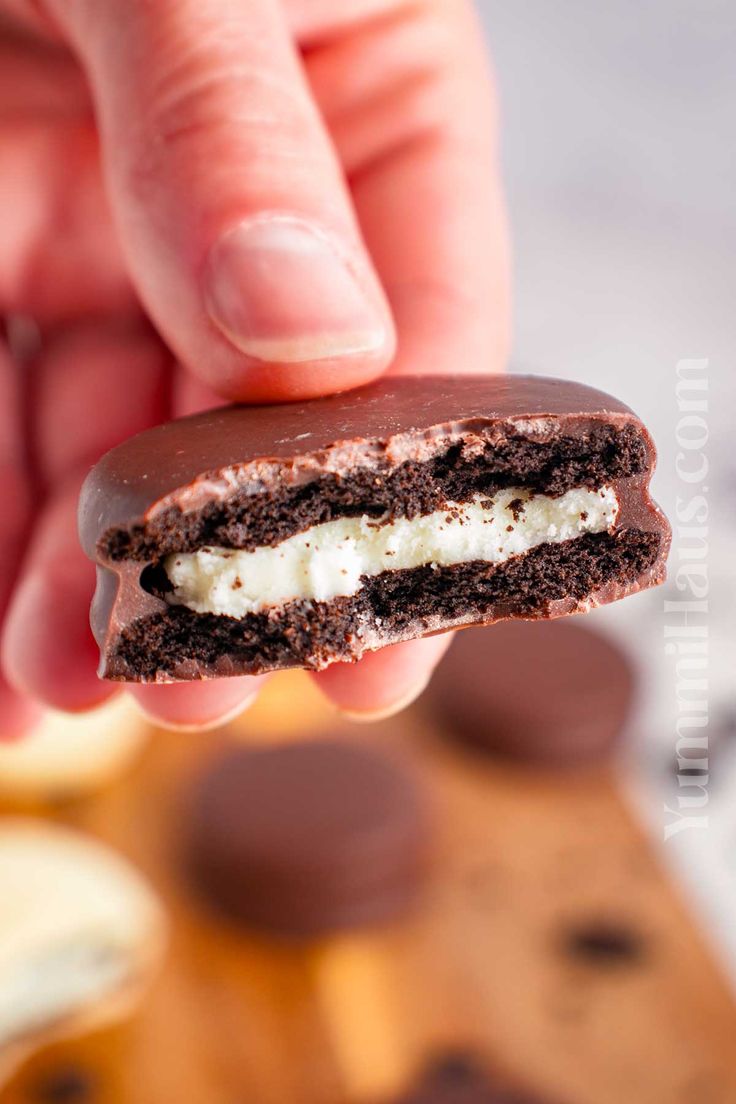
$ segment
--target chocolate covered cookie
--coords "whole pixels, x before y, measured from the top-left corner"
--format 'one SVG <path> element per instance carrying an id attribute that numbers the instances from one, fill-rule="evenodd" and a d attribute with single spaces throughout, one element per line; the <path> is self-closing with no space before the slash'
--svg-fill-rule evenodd
<path id="1" fill-rule="evenodd" d="M 107 454 L 88 476 L 82 492 L 79 521 L 83 545 L 99 569 L 91 622 L 102 654 L 100 673 L 105 678 L 138 681 L 188 680 L 303 666 L 315 670 L 393 643 L 465 625 L 514 618 L 553 618 L 617 599 L 662 581 L 670 528 L 647 491 L 656 455 L 648 432 L 631 410 L 607 395 L 579 384 L 532 376 L 463 376 L 389 378 L 348 394 L 292 405 L 225 408 L 186 418 L 140 434 Z"/>
<path id="2" fill-rule="evenodd" d="M 0 825 L 0 1085 L 36 1050 L 58 1039 L 89 1031 L 127 1016 L 138 1004 L 163 954 L 167 925 L 160 902 L 129 863 L 98 841 L 56 824 L 35 818 L 4 817 Z"/>
<path id="3" fill-rule="evenodd" d="M 416 898 L 428 859 L 431 832 L 427 807 L 414 777 L 394 758 L 341 737 L 260 748 L 235 747 L 222 754 L 199 779 L 187 807 L 184 835 L 185 864 L 199 892 L 232 920 L 282 936 L 307 937 L 383 921 L 401 914 Z"/>
<path id="4" fill-rule="evenodd" d="M 576 620 L 537 622 L 508 622 L 485 629 L 472 629 L 459 633 L 435 673 L 424 700 L 448 734 L 484 750 L 515 758 L 560 766 L 581 764 L 601 759 L 613 749 L 622 734 L 631 709 L 634 693 L 634 672 L 630 661 L 621 649 L 601 633 Z"/>

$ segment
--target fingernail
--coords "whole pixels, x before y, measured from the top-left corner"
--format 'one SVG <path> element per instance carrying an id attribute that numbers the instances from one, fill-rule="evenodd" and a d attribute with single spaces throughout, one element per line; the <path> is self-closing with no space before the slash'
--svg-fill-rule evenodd
<path id="1" fill-rule="evenodd" d="M 210 318 L 236 347 L 251 357 L 268 362 L 294 363 L 366 353 L 380 349 L 387 340 L 386 326 L 377 304 L 373 303 L 348 264 L 323 232 L 303 221 L 285 216 L 240 223 L 225 233 L 211 250 L 205 273 L 205 299 Z"/>
<path id="2" fill-rule="evenodd" d="M 355 723 L 372 723 L 387 719 L 401 712 L 419 698 L 428 685 L 429 678 L 424 678 L 416 683 L 398 699 L 375 710 L 353 710 L 342 708 L 337 708 L 340 714 Z"/>

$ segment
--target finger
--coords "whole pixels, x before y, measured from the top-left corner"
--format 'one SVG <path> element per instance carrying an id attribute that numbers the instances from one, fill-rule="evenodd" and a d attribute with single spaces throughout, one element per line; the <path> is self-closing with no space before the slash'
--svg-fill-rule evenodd
<path id="1" fill-rule="evenodd" d="M 385 298 L 360 234 L 335 155 L 311 98 L 279 5 L 273 0 L 160 0 L 157 4 L 48 0 L 49 8 L 69 33 L 91 81 L 111 194 L 130 270 L 150 315 L 180 360 L 227 396 L 258 401 L 306 396 L 353 386 L 381 373 L 392 355 L 393 329 Z"/>
<path id="2" fill-rule="evenodd" d="M 37 0 L 0 0 L 0 29 L 14 31 L 20 34 L 28 34 L 39 35 L 44 39 L 55 41 L 58 37 L 56 28 Z"/>
<path id="3" fill-rule="evenodd" d="M 33 403 L 34 407 L 33 448 L 36 465 L 44 483 L 48 486 L 72 472 L 88 468 L 105 452 L 142 429 L 166 419 L 169 413 L 170 355 L 144 319 L 132 317 L 80 323 L 57 332 L 47 341 L 43 354 L 34 366 Z"/>
<path id="4" fill-rule="evenodd" d="M 95 568 L 81 553 L 77 536 L 76 509 L 81 478 L 77 476 L 61 487 L 46 507 L 32 539 L 20 579 L 14 592 L 3 631 L 2 646 L 3 666 L 12 685 L 19 691 L 56 708 L 72 711 L 89 709 L 111 696 L 118 688 L 97 678 L 97 650 L 89 625 L 89 609 L 95 583 Z"/>
<path id="5" fill-rule="evenodd" d="M 26 313 L 48 326 L 100 313 L 131 313 L 138 310 L 111 222 L 101 180 L 95 130 L 91 121 L 22 121 L 12 125 L 0 127 L 0 149 L 2 208 L 13 216 L 0 218 L 0 310 L 6 313 Z M 0 95 L 4 77 L 0 73 Z"/>
<path id="6" fill-rule="evenodd" d="M 458 0 L 426 0 L 411 5 L 395 4 L 393 13 L 371 20 L 307 55 L 308 76 L 348 175 L 362 230 L 389 298 L 398 329 L 398 353 L 392 372 L 498 371 L 505 367 L 510 331 L 510 269 L 508 235 L 498 167 L 496 106 L 481 34 L 469 3 Z"/>
<path id="7" fill-rule="evenodd" d="M 87 87 L 80 69 L 68 51 L 39 37 L 9 26 L 3 26 L 0 14 L 0 119 L 5 123 L 43 119 L 57 121 L 79 120 L 81 116 L 91 118 L 91 106 Z"/>
<path id="8" fill-rule="evenodd" d="M 0 481 L 3 487 L 3 528 L 0 543 L 0 625 L 8 604 L 29 522 L 31 501 L 30 486 L 25 464 L 20 434 L 21 412 L 19 377 L 6 348 L 0 343 Z M 0 666 L 0 741 L 17 737 L 32 727 L 39 715 L 30 700 L 16 691 L 8 682 Z"/>
<path id="9" fill-rule="evenodd" d="M 47 502 L 36 509 L 37 523 L 27 548 L 4 628 L 2 643 L 3 664 L 11 683 L 19 690 L 51 706 L 68 710 L 91 708 L 115 691 L 115 686 L 97 679 L 97 650 L 89 625 L 89 609 L 95 582 L 95 569 L 80 550 L 76 524 L 78 491 L 87 468 L 101 453 L 131 434 L 166 417 L 168 358 L 159 341 L 140 324 L 107 322 L 80 325 L 48 339 L 39 360 L 28 369 L 29 399 L 37 413 L 31 444 L 37 469 L 48 492 Z"/>
<path id="10" fill-rule="evenodd" d="M 97 137 L 87 83 L 71 52 L 40 37 L 3 28 L 1 22 L 8 0 L 0 0 L 0 160 L 3 165 L 1 191 L 4 211 L 12 211 L 12 218 L 0 219 L 0 311 L 29 314 L 46 326 L 97 312 L 116 313 L 137 309 L 112 225 L 100 172 Z"/>
<path id="11" fill-rule="evenodd" d="M 143 712 L 155 723 L 162 727 L 184 731 L 209 729 L 217 727 L 230 721 L 253 703 L 268 676 L 247 676 L 216 680 L 211 682 L 132 686 L 128 687 Z"/>
<path id="12" fill-rule="evenodd" d="M 414 641 L 397 644 L 366 655 L 355 664 L 338 663 L 312 676 L 319 688 L 340 710 L 354 720 L 374 721 L 384 719 L 397 713 L 413 702 L 424 690 L 436 665 L 442 657 L 451 639 L 450 633 Z"/>
<path id="13" fill-rule="evenodd" d="M 180 368 L 174 372 L 172 391 L 172 415 L 181 417 L 215 408 L 223 404 L 222 397 L 200 379 Z"/>
<path id="14" fill-rule="evenodd" d="M 13 741 L 21 738 L 31 732 L 41 719 L 43 712 L 34 702 L 31 698 L 17 692 L 0 672 L 0 736 L 0 743 Z"/>

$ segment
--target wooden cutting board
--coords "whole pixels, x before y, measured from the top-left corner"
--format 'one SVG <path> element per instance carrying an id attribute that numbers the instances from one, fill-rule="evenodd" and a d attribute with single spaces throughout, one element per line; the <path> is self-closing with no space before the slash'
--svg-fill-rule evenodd
<path id="1" fill-rule="evenodd" d="M 188 784 L 223 741 L 300 739 L 336 726 L 344 729 L 301 674 L 276 677 L 254 709 L 226 733 L 194 735 L 156 732 L 137 769 L 102 794 L 42 813 L 87 830 L 129 856 L 153 881 L 171 911 L 172 937 L 167 962 L 143 1006 L 130 1024 L 47 1049 L 28 1064 L 0 1095 L 4 1104 L 373 1104 L 401 1090 L 425 1059 L 445 1047 L 471 1049 L 516 1082 L 562 1104 L 734 1104 L 736 1097 L 736 1007 L 703 940 L 622 801 L 611 773 L 547 775 L 492 764 L 443 742 L 419 708 L 378 726 L 353 726 L 352 737 L 401 744 L 431 793 L 439 825 L 436 863 L 420 909 L 401 923 L 304 947 L 281 945 L 225 925 L 194 898 L 180 872 L 178 843 Z"/>

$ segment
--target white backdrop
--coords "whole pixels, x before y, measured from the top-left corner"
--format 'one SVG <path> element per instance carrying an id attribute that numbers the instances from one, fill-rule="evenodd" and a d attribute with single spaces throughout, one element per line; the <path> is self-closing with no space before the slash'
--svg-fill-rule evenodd
<path id="1" fill-rule="evenodd" d="M 707 561 L 711 585 L 708 613 L 696 620 L 708 626 L 710 773 L 707 783 L 707 829 L 684 831 L 664 844 L 665 802 L 675 803 L 682 791 L 673 768 L 677 703 L 674 661 L 665 655 L 665 600 L 680 598 L 672 577 L 667 588 L 592 614 L 597 624 L 638 652 L 643 673 L 643 690 L 624 771 L 626 789 L 666 857 L 694 894 L 694 907 L 711 930 L 736 982 L 736 414 L 736 126 L 736 2 L 732 0 L 476 0 L 495 63 L 501 103 L 503 164 L 515 246 L 515 368 L 576 378 L 603 387 L 629 402 L 652 428 L 660 453 L 656 495 L 671 515 L 680 496 L 693 492 L 677 478 L 675 364 L 682 358 L 709 358 Z"/>

